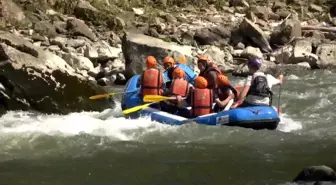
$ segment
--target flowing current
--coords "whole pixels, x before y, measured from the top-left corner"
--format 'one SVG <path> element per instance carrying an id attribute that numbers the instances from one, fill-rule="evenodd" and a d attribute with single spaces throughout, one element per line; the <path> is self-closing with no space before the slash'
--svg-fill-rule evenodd
<path id="1" fill-rule="evenodd" d="M 289 75 L 285 79 L 281 95 L 282 109 L 281 122 L 276 131 L 263 130 L 259 131 L 236 127 L 222 127 L 191 124 L 180 126 L 171 126 L 152 121 L 147 117 L 131 120 L 123 118 L 119 102 L 115 109 L 108 109 L 102 112 L 89 112 L 73 113 L 64 116 L 56 115 L 46 115 L 29 112 L 11 111 L 1 117 L 0 124 L 0 171 L 1 179 L 0 184 L 9 185 L 30 185 L 34 184 L 71 185 L 151 185 L 158 184 L 162 185 L 229 184 L 247 184 L 251 185 L 270 184 L 289 184 L 301 169 L 310 165 L 336 165 L 335 146 L 336 126 L 336 107 L 332 104 L 336 103 L 336 76 L 328 71 L 316 71 L 305 74 Z M 274 87 L 274 105 L 277 107 L 278 87 Z M 232 77 L 233 84 L 243 84 L 244 80 Z"/>

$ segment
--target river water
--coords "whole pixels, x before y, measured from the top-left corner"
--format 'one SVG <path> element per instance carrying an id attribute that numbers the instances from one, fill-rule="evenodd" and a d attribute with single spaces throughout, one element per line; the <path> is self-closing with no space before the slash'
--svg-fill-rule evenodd
<path id="1" fill-rule="evenodd" d="M 101 112 L 89 112 L 73 113 L 65 116 L 55 115 L 44 115 L 36 113 L 15 111 L 9 112 L 0 119 L 0 185 L 36 185 L 40 184 L 51 185 L 194 185 L 201 184 L 222 185 L 247 184 L 251 185 L 272 184 L 288 185 L 301 169 L 310 165 L 336 165 L 336 147 L 335 143 L 336 129 L 336 107 L 332 104 L 336 103 L 336 76 L 328 71 L 316 71 L 305 74 L 290 75 L 285 78 L 285 83 L 282 88 L 282 107 L 281 122 L 277 130 L 273 131 L 265 130 L 258 131 L 236 127 L 227 127 L 205 126 L 190 124 L 182 126 L 171 126 L 153 122 L 147 117 L 129 121 L 121 116 L 120 102 L 115 109 Z M 232 78 L 233 84 L 243 84 L 243 79 Z M 278 87 L 272 88 L 277 95 Z"/>

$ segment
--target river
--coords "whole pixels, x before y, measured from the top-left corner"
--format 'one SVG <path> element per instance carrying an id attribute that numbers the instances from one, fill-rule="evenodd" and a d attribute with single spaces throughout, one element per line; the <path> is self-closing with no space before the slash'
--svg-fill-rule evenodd
<path id="1" fill-rule="evenodd" d="M 336 126 L 336 106 L 336 76 L 328 71 L 315 71 L 304 74 L 299 74 L 286 76 L 282 91 L 282 107 L 281 122 L 276 131 L 263 130 L 259 131 L 236 127 L 221 127 L 190 124 L 182 126 L 171 126 L 153 122 L 147 117 L 134 120 L 128 120 L 122 117 L 120 103 L 112 110 L 106 110 L 102 112 L 89 112 L 73 113 L 64 116 L 56 115 L 45 115 L 36 113 L 15 111 L 9 112 L 0 119 L 0 171 L 1 179 L 0 184 L 7 185 L 36 185 L 40 184 L 51 185 L 193 185 L 202 184 L 221 185 L 225 184 L 234 185 L 288 184 L 305 166 L 322 164 L 329 165 L 336 164 L 335 146 Z M 233 78 L 233 84 L 243 84 L 243 79 Z M 273 88 L 277 96 L 278 87 Z"/>

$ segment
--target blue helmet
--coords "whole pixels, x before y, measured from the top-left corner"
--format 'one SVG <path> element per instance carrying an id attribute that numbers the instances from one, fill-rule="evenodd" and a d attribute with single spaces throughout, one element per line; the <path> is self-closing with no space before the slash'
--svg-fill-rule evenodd
<path id="1" fill-rule="evenodd" d="M 248 60 L 248 66 L 251 67 L 258 69 L 260 69 L 261 68 L 262 60 L 257 58 L 253 58 L 253 59 Z"/>

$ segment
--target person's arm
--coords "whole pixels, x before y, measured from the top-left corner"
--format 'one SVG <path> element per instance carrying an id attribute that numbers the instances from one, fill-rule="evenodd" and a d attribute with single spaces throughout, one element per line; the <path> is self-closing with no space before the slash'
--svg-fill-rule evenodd
<path id="1" fill-rule="evenodd" d="M 244 99 L 246 96 L 250 88 L 252 81 L 253 76 L 252 78 L 252 76 L 248 76 L 245 82 L 243 89 L 240 94 L 238 98 L 238 101 L 244 100 Z"/>
<path id="2" fill-rule="evenodd" d="M 268 73 L 267 78 L 269 85 L 270 88 L 275 85 L 282 84 L 283 82 L 283 75 L 281 75 L 277 78 L 276 78 L 273 76 L 269 74 Z"/>
<path id="3" fill-rule="evenodd" d="M 225 107 L 231 99 L 234 99 L 234 95 L 230 89 L 231 94 L 230 92 L 230 94 L 226 99 L 222 101 L 217 97 L 215 99 L 216 104 L 220 107 Z"/>
<path id="4" fill-rule="evenodd" d="M 231 106 L 231 108 L 235 108 L 241 104 L 242 104 L 250 88 L 252 81 L 253 76 L 252 78 L 252 76 L 248 76 L 245 82 L 245 84 L 242 91 L 241 92 L 239 96 L 237 101 Z"/>
<path id="5" fill-rule="evenodd" d="M 217 89 L 216 79 L 218 74 L 216 73 L 218 72 L 212 71 L 209 72 L 208 87 L 212 87 L 212 88 L 214 91 L 216 87 Z"/>

